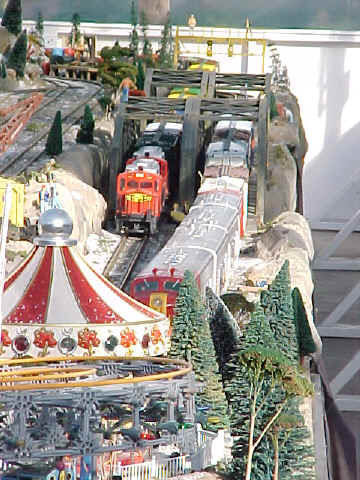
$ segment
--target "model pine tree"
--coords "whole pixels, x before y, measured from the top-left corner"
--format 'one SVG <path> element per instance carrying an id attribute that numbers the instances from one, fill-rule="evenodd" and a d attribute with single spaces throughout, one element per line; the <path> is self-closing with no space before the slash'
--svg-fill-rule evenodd
<path id="1" fill-rule="evenodd" d="M 300 355 L 301 357 L 306 356 L 316 351 L 316 346 L 314 342 L 311 330 L 301 294 L 298 288 L 296 286 L 292 292 L 292 298 L 294 314 L 296 330 L 299 348 Z"/>
<path id="2" fill-rule="evenodd" d="M 230 406 L 230 414 L 231 433 L 234 438 L 233 451 L 232 475 L 234 479 L 259 480 L 266 478 L 282 478 L 273 476 L 275 456 L 273 442 L 269 439 L 270 428 L 281 414 L 286 412 L 291 400 L 298 395 L 311 395 L 312 388 L 305 378 L 300 375 L 293 363 L 288 360 L 277 348 L 274 336 L 260 306 L 258 306 L 253 315 L 250 323 L 247 327 L 239 349 L 233 355 L 227 365 L 228 373 L 226 390 Z M 291 444 L 288 450 L 297 446 Z M 299 473 L 295 468 L 292 473 Z M 285 457 L 287 450 L 282 452 Z M 284 432 L 279 432 L 279 436 Z"/>
<path id="3" fill-rule="evenodd" d="M 173 321 L 173 331 L 171 339 L 171 348 L 168 356 L 191 360 L 196 379 L 203 383 L 203 391 L 196 396 L 196 404 L 208 407 L 206 413 L 208 421 L 207 428 L 214 431 L 224 427 L 228 424 L 227 413 L 227 404 L 222 384 L 222 380 L 216 358 L 216 354 L 211 332 L 204 305 L 193 274 L 187 270 L 184 275 L 184 279 L 181 284 L 175 306 L 175 315 Z"/>
<path id="4" fill-rule="evenodd" d="M 241 337 L 241 332 L 239 327 L 223 300 L 216 295 L 208 286 L 206 289 L 206 305 L 209 322 L 216 353 L 217 362 L 218 364 L 224 380 L 225 380 L 225 373 L 224 368 L 229 360 L 231 355 L 236 349 Z"/>
<path id="5" fill-rule="evenodd" d="M 152 47 L 147 35 L 148 27 L 148 23 L 145 12 L 141 10 L 140 17 L 140 22 L 143 38 L 143 48 L 142 53 L 146 62 L 149 66 L 152 62 Z"/>
<path id="6" fill-rule="evenodd" d="M 93 143 L 94 138 L 93 137 L 94 128 L 95 124 L 92 112 L 90 106 L 86 104 L 84 111 L 84 115 L 81 121 L 80 128 L 77 133 L 76 142 L 83 144 L 88 144 Z"/>
<path id="7" fill-rule="evenodd" d="M 0 65 L 0 78 L 5 79 L 7 76 L 7 72 L 5 62 L 2 58 Z"/>
<path id="8" fill-rule="evenodd" d="M 168 13 L 166 22 L 163 28 L 161 40 L 161 46 L 159 54 L 159 63 L 162 68 L 169 68 L 172 66 L 171 49 L 172 51 L 171 38 L 171 27 L 170 16 Z"/>
<path id="9" fill-rule="evenodd" d="M 311 480 L 315 479 L 314 461 L 314 450 L 313 446 L 309 441 L 310 434 L 308 429 L 304 424 L 304 419 L 300 411 L 300 402 L 301 398 L 295 396 L 288 404 L 284 410 L 284 417 L 295 419 L 292 425 L 287 425 L 285 420 L 280 418 L 278 435 L 279 457 L 279 474 L 278 478 L 282 480 L 293 480 L 295 471 L 297 475 L 296 477 L 300 480 Z"/>
<path id="10" fill-rule="evenodd" d="M 7 28 L 9 32 L 16 36 L 19 35 L 22 30 L 22 11 L 21 0 L 8 0 L 4 13 L 2 17 L 1 25 Z"/>
<path id="11" fill-rule="evenodd" d="M 23 78 L 25 70 L 26 63 L 27 47 L 27 34 L 25 29 L 18 37 L 10 53 L 7 64 L 7 68 L 14 69 L 16 73 L 17 78 Z"/>
<path id="12" fill-rule="evenodd" d="M 239 359 L 242 352 L 250 348 L 255 348 L 257 345 L 264 348 L 273 348 L 276 343 L 272 331 L 261 306 L 257 305 L 238 347 L 231 356 L 224 369 L 225 390 L 229 405 L 231 434 L 234 440 L 232 449 L 233 461 L 231 467 L 233 479 L 243 479 L 246 471 L 246 462 L 249 440 L 249 399 L 250 385 L 246 375 L 246 369 L 241 363 Z M 265 478 L 271 478 L 267 475 L 271 472 L 272 458 L 271 442 L 265 437 L 254 453 L 252 470 L 253 480 L 261 480 Z M 265 424 L 270 415 L 275 410 L 269 394 L 268 401 L 259 413 L 255 429 L 255 434 L 259 435 L 261 426 Z M 259 395 L 259 401 L 264 398 L 265 393 L 271 379 L 264 379 L 264 389 Z"/>
<path id="13" fill-rule="evenodd" d="M 168 354 L 170 358 L 180 358 L 186 360 L 191 359 L 194 330 L 194 319 L 199 310 L 202 315 L 202 306 L 196 294 L 194 276 L 190 271 L 185 271 L 183 280 L 180 285 L 179 291 L 175 305 L 175 314 L 173 320 L 173 325 L 171 339 L 171 347 Z"/>
<path id="14" fill-rule="evenodd" d="M 62 126 L 61 111 L 57 111 L 53 123 L 49 132 L 47 140 L 45 149 L 46 153 L 50 156 L 56 156 L 62 152 Z"/>
<path id="15" fill-rule="evenodd" d="M 132 30 L 130 34 L 130 42 L 129 47 L 132 53 L 132 57 L 136 58 L 138 54 L 138 49 L 139 39 L 137 31 L 138 19 L 138 13 L 136 5 L 135 0 L 131 0 L 131 18 Z"/>
<path id="16" fill-rule="evenodd" d="M 38 14 L 35 28 L 38 33 L 40 37 L 42 37 L 44 32 L 44 20 L 41 11 L 39 11 Z"/>
<path id="17" fill-rule="evenodd" d="M 199 406 L 205 406 L 209 409 L 206 411 L 207 421 L 206 429 L 214 431 L 228 427 L 227 403 L 222 383 L 222 379 L 216 357 L 216 353 L 212 337 L 208 319 L 203 310 L 203 314 L 196 317 L 195 322 L 193 348 L 191 358 L 194 372 L 197 380 L 203 383 L 202 391 L 196 395 L 196 404 Z"/>
<path id="18" fill-rule="evenodd" d="M 138 66 L 138 73 L 136 79 L 136 84 L 139 90 L 144 90 L 145 76 L 142 59 L 140 59 L 137 66 Z"/>
<path id="19" fill-rule="evenodd" d="M 267 291 L 261 292 L 261 303 L 267 316 L 276 341 L 277 347 L 291 362 L 299 363 L 299 352 L 294 319 L 294 312 L 292 304 L 289 264 L 288 260 L 286 260 Z"/>

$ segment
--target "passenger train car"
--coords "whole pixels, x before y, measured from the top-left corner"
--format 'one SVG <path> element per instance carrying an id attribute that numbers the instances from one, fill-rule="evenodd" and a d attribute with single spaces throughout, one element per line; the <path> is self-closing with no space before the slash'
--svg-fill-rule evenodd
<path id="1" fill-rule="evenodd" d="M 194 203 L 186 216 L 166 245 L 140 273 L 132 280 L 129 295 L 172 318 L 176 299 L 185 270 L 191 270 L 202 294 L 209 285 L 218 295 L 226 290 L 228 280 L 227 273 L 238 257 L 242 237 L 246 229 L 249 164 L 251 156 L 251 147 L 238 143 L 240 149 L 229 143 L 229 139 L 236 138 L 251 144 L 252 140 L 252 126 L 229 121 L 219 124 L 214 133 L 214 141 L 208 147 L 203 181 Z"/>

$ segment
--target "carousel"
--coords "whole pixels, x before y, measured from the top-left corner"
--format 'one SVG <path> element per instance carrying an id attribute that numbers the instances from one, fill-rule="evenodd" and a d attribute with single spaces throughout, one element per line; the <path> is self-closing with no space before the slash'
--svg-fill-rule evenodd
<path id="1" fill-rule="evenodd" d="M 158 357 L 168 351 L 170 323 L 165 316 L 135 301 L 116 288 L 88 265 L 74 248 L 76 241 L 71 239 L 72 221 L 63 209 L 49 209 L 39 219 L 39 236 L 34 239 L 34 247 L 27 259 L 6 279 L 2 301 L 2 353 L 0 357 L 0 470 L 6 479 L 27 478 L 25 472 L 37 462 L 52 469 L 58 457 L 74 459 L 89 456 L 93 473 L 104 479 L 112 478 L 110 473 L 101 476 L 94 462 L 97 457 L 103 466 L 107 455 L 117 452 L 133 463 L 135 453 L 142 456 L 139 472 L 133 477 L 127 465 L 116 460 L 111 462 L 117 473 L 128 478 L 147 478 L 155 470 L 151 449 L 175 444 L 180 455 L 193 453 L 197 443 L 194 395 L 200 388 L 188 363 L 181 360 Z M 182 460 L 173 472 L 178 475 L 185 464 Z M 13 464 L 22 466 L 13 470 Z M 151 460 L 146 461 L 145 452 Z M 57 475 L 48 479 L 56 480 Z"/>
<path id="2" fill-rule="evenodd" d="M 75 248 L 76 240 L 70 238 L 73 226 L 71 218 L 63 209 L 49 209 L 39 219 L 39 236 L 34 238 L 34 248 L 22 264 L 6 278 L 3 294 L 2 307 L 1 358 L 42 357 L 64 355 L 79 355 L 156 356 L 166 354 L 169 347 L 170 329 L 169 320 L 162 314 L 136 301 L 118 289 L 104 277 L 96 272 L 88 265 Z"/>

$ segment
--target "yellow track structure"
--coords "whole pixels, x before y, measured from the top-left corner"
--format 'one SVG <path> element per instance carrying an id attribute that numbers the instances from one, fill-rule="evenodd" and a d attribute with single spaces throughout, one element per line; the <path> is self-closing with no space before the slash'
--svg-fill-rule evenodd
<path id="1" fill-rule="evenodd" d="M 230 31 L 228 36 L 217 36 L 212 33 L 214 33 L 212 29 L 209 35 L 206 31 L 203 35 L 189 34 L 191 35 L 181 35 L 178 26 L 176 30 L 174 53 L 174 66 L 177 66 L 180 55 L 183 53 L 181 47 L 181 42 L 203 44 L 204 48 L 209 40 L 214 44 L 223 44 L 227 45 L 229 50 L 233 51 L 234 44 L 235 45 L 253 44 L 262 46 L 262 73 L 264 73 L 265 63 L 265 56 L 267 40 L 263 38 L 257 38 L 249 37 L 250 28 L 246 29 L 245 37 L 240 37 L 232 36 Z M 231 53 L 231 55 L 243 56 L 258 56 L 258 54 L 251 53 L 247 51 L 246 53 Z M 199 52 L 185 52 L 188 53 L 193 53 L 195 56 Z"/>
<path id="2" fill-rule="evenodd" d="M 191 366 L 185 361 L 174 359 L 151 357 L 120 357 L 92 356 L 87 357 L 79 356 L 68 356 L 64 357 L 49 357 L 37 359 L 30 358 L 22 359 L 0 360 L 0 367 L 7 367 L 2 372 L 0 369 L 0 391 L 48 390 L 53 389 L 84 388 L 137 383 L 167 379 L 185 375 L 192 370 Z M 80 378 L 96 375 L 96 367 L 88 364 L 111 359 L 112 362 L 133 361 L 139 360 L 148 361 L 159 364 L 171 364 L 182 368 L 169 372 L 137 377 L 131 377 L 115 379 L 104 379 L 104 377 L 87 379 Z M 28 364 L 30 368 L 13 369 L 8 370 L 9 367 L 21 366 L 26 367 Z M 85 362 L 87 365 L 82 368 L 78 366 Z M 70 382 L 70 378 L 78 378 Z M 66 366 L 66 363 L 71 363 L 71 366 Z M 52 364 L 48 368 L 46 364 Z"/>

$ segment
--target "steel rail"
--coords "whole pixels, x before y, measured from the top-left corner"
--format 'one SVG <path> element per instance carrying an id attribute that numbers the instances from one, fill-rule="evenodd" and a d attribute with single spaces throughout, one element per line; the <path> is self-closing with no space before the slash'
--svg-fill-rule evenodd
<path id="1" fill-rule="evenodd" d="M 16 176 L 23 172 L 43 154 L 44 148 L 38 149 L 23 163 L 17 167 L 15 165 L 18 160 L 20 160 L 23 155 L 29 152 L 47 136 L 51 128 L 51 125 L 43 130 L 24 148 L 11 157 L 4 165 L 0 166 L 0 175 L 7 176 Z M 73 124 L 83 116 L 82 107 L 100 93 L 101 87 L 99 87 L 96 91 L 89 94 L 89 95 L 63 116 L 63 124 L 62 129 L 64 134 L 70 129 Z M 39 109 L 35 113 L 52 103 L 61 95 L 62 95 L 67 88 L 62 88 L 62 91 Z M 9 169 L 11 169 L 11 173 L 7 173 Z M 66 122 L 67 118 L 70 121 Z"/>
<path id="2" fill-rule="evenodd" d="M 147 236 L 142 238 L 125 236 L 121 238 L 120 242 L 105 267 L 103 275 L 115 284 L 119 289 L 123 288 L 133 269 L 148 239 Z M 123 257 L 124 261 L 121 261 Z M 125 245 L 130 243 L 130 245 Z"/>

